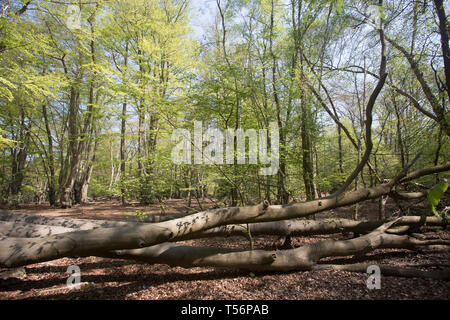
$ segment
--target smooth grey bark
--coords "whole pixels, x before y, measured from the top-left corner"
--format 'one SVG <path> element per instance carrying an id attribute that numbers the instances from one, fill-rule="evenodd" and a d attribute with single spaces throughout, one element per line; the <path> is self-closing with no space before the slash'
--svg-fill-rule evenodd
<path id="1" fill-rule="evenodd" d="M 162 263 L 174 266 L 181 266 L 186 268 L 195 267 L 222 267 L 268 271 L 281 271 L 304 270 L 330 269 L 330 265 L 321 266 L 317 264 L 321 258 L 337 256 L 344 256 L 367 253 L 379 248 L 405 248 L 409 249 L 424 248 L 436 246 L 443 246 L 447 248 L 450 244 L 450 240 L 419 240 L 409 236 L 401 236 L 384 233 L 397 221 L 392 221 L 381 226 L 369 234 L 349 240 L 327 240 L 310 244 L 294 249 L 279 251 L 254 250 L 248 251 L 208 247 L 195 247 L 185 246 L 169 243 L 165 243 L 152 247 L 140 249 L 116 251 L 105 254 L 104 256 L 142 261 L 149 263 Z M 443 271 L 437 279 L 450 279 L 450 271 Z M 401 276 L 400 272 L 394 275 Z"/>
<path id="2" fill-rule="evenodd" d="M 47 236 L 60 233 L 64 233 L 74 231 L 75 229 L 58 226 L 52 226 L 32 224 L 28 224 L 20 222 L 10 222 L 0 221 L 0 233 L 5 237 L 30 238 L 40 237 Z"/>
<path id="3" fill-rule="evenodd" d="M 450 98 L 450 59 L 449 36 L 449 28 L 448 19 L 445 11 L 444 4 L 444 0 L 434 0 L 434 5 L 436 13 L 438 17 L 439 23 L 439 29 L 441 41 L 441 48 L 443 57 L 444 67 L 444 72 L 446 80 L 445 85 L 446 83 L 446 89 L 448 97 Z"/>
<path id="4" fill-rule="evenodd" d="M 274 205 L 270 206 L 267 201 L 258 205 L 245 207 L 234 207 L 210 210 L 201 212 L 184 217 L 159 223 L 99 229 L 78 231 L 38 238 L 16 240 L 9 238 L 0 241 L 0 266 L 7 267 L 13 267 L 70 256 L 96 255 L 106 251 L 147 247 L 164 242 L 175 241 L 189 234 L 228 224 L 234 224 L 283 220 L 307 216 L 319 212 L 342 206 L 350 205 L 365 200 L 378 198 L 391 192 L 396 183 L 400 180 L 401 176 L 399 176 L 389 182 L 376 187 L 361 189 L 332 198 L 330 197 L 302 203 L 296 203 L 284 206 Z M 450 169 L 450 162 L 448 164 L 434 168 L 411 173 L 410 176 L 419 176 L 425 172 L 434 173 Z"/>
<path id="5" fill-rule="evenodd" d="M 49 121 L 47 109 L 47 105 L 43 104 L 42 108 L 44 121 L 46 132 L 48 143 L 48 172 L 47 176 L 48 182 L 48 188 L 47 192 L 48 194 L 48 199 L 51 206 L 54 206 L 56 203 L 56 195 L 55 164 L 53 144 L 53 139 Z"/>
<path id="6" fill-rule="evenodd" d="M 397 235 L 386 232 L 402 218 L 399 219 L 383 224 L 373 231 L 363 236 L 348 240 L 326 240 L 310 244 L 294 249 L 282 251 L 251 250 L 249 251 L 232 249 L 208 247 L 193 247 L 169 243 L 163 243 L 149 247 L 140 249 L 108 251 L 104 252 L 97 252 L 97 256 L 113 258 L 130 259 L 149 263 L 168 264 L 172 266 L 181 266 L 186 268 L 195 267 L 221 267 L 268 271 L 316 270 L 333 269 L 362 272 L 361 265 L 321 265 L 317 263 L 322 259 L 328 257 L 362 254 L 381 248 L 428 249 L 434 250 L 439 249 L 449 250 L 450 240 L 435 239 L 427 240 L 418 239 L 408 235 Z M 407 269 L 403 273 L 400 269 L 392 268 L 384 275 L 407 276 L 412 276 L 412 269 Z M 450 279 L 450 272 L 446 271 L 434 273 L 432 277 L 439 279 Z M 0 238 L 0 242 L 9 241 L 18 243 L 24 239 L 18 238 Z M 414 273 L 421 277 L 426 277 L 432 273 Z M 92 254 L 80 252 L 77 256 L 91 255 Z"/>

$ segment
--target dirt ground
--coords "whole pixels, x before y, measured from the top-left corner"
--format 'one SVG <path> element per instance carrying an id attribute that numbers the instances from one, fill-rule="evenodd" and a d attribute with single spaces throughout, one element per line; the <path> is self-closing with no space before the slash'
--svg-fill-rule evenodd
<path id="1" fill-rule="evenodd" d="M 450 281 L 412 278 L 382 277 L 380 290 L 369 290 L 365 284 L 369 274 L 362 274 L 338 271 L 293 272 L 285 273 L 263 272 L 252 272 L 219 268 L 195 268 L 187 269 L 165 265 L 151 265 L 129 261 L 92 257 L 86 258 L 67 258 L 31 265 L 25 267 L 26 275 L 21 279 L 11 279 L 0 282 L 0 299 L 77 299 L 129 299 L 133 300 L 148 299 L 166 299 L 170 300 L 193 299 L 205 300 L 210 299 L 287 299 L 291 300 L 324 299 L 418 299 L 422 300 L 435 299 L 450 300 Z M 122 206 L 118 201 L 98 201 L 64 210 L 51 208 L 47 205 L 26 205 L 12 211 L 48 216 L 60 216 L 78 218 L 123 220 L 128 216 L 135 216 L 136 211 L 148 214 L 167 214 L 187 212 L 185 200 L 170 199 L 162 205 L 143 206 L 136 204 Z M 450 267 L 450 252 L 413 252 L 406 250 L 390 249 L 374 251 L 363 256 L 327 259 L 331 263 L 350 263 L 359 262 L 419 268 L 423 270 L 440 270 Z M 235 237 L 223 239 L 216 238 L 186 241 L 183 243 L 193 245 L 249 248 L 247 239 Z M 283 238 L 267 236 L 254 238 L 255 248 L 278 249 L 283 242 Z M 70 275 L 67 270 L 70 265 L 80 266 L 82 289 L 68 289 L 66 283 Z M 360 219 L 376 219 L 378 203 L 370 201 L 360 204 Z M 343 239 L 343 235 L 299 237 L 293 238 L 293 245 L 298 246 L 330 238 Z M 316 219 L 333 216 L 350 218 L 354 207 L 346 207 L 338 210 L 317 214 Z M 391 215 L 399 214 L 397 205 L 389 202 L 386 211 Z M 447 229 L 433 235 L 450 240 L 450 233 Z M 206 208 L 215 205 L 210 201 L 204 201 L 201 207 Z M 412 206 L 411 211 L 418 210 L 423 204 Z"/>

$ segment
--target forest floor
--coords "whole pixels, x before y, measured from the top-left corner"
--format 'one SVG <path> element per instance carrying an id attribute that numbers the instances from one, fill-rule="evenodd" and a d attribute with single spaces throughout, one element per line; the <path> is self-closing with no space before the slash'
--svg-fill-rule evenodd
<path id="1" fill-rule="evenodd" d="M 366 286 L 367 274 L 338 271 L 303 271 L 283 273 L 275 272 L 252 272 L 219 268 L 195 268 L 187 269 L 165 265 L 151 265 L 130 261 L 91 257 L 85 258 L 66 258 L 25 266 L 26 275 L 19 279 L 0 280 L 0 299 L 177 299 L 276 299 L 387 299 L 391 300 L 404 299 L 439 299 L 450 300 L 450 281 L 412 278 L 381 277 L 381 289 L 369 290 Z M 98 201 L 64 210 L 51 208 L 47 205 L 25 205 L 12 211 L 48 216 L 97 219 L 112 219 L 123 220 L 141 210 L 148 214 L 168 214 L 186 212 L 186 201 L 173 199 L 165 201 L 163 208 L 159 205 L 143 206 L 134 203 L 123 207 L 119 201 Z M 387 264 L 393 266 L 414 267 L 424 270 L 437 270 L 450 267 L 450 252 L 425 252 L 394 249 L 379 249 L 361 256 L 326 259 L 330 263 L 351 263 L 360 262 L 374 264 Z M 243 248 L 248 249 L 249 245 L 246 239 L 238 237 L 186 240 L 182 243 L 193 245 Z M 254 237 L 254 248 L 279 249 L 284 239 L 276 236 Z M 82 287 L 78 290 L 69 290 L 66 285 L 68 277 L 67 268 L 72 265 L 80 266 Z M 378 202 L 367 201 L 360 204 L 360 219 L 376 220 L 378 213 Z M 293 245 L 298 246 L 331 238 L 343 239 L 349 235 L 325 235 L 327 236 L 293 237 Z M 316 219 L 330 217 L 351 218 L 354 206 L 317 214 Z M 386 211 L 390 215 L 398 215 L 398 208 L 394 203 L 388 202 Z M 448 228 L 433 236 L 450 239 L 450 233 Z M 201 202 L 203 208 L 211 207 L 214 203 L 208 200 Z M 425 204 L 421 203 L 412 206 L 411 210 L 416 210 Z M 199 210 L 197 202 L 193 200 L 192 206 Z"/>

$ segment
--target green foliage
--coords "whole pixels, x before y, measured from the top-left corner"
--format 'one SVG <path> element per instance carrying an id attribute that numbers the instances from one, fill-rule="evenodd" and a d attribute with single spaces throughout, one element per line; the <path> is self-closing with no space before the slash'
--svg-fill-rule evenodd
<path id="1" fill-rule="evenodd" d="M 16 142 L 10 139 L 4 138 L 2 135 L 5 131 L 0 128 L 0 151 L 6 148 L 14 146 L 15 143 Z"/>
<path id="2" fill-rule="evenodd" d="M 432 211 L 435 215 L 439 217 L 439 213 L 436 209 L 436 207 L 439 203 L 443 195 L 446 191 L 448 187 L 448 183 L 447 179 L 443 179 L 443 181 L 442 181 L 435 186 L 434 186 L 432 190 L 428 193 L 427 198 L 430 204 Z"/>

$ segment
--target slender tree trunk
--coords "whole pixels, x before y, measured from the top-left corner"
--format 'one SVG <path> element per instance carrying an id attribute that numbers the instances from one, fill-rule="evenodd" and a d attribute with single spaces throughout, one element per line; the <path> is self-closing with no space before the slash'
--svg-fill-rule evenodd
<path id="1" fill-rule="evenodd" d="M 301 133 L 302 155 L 302 160 L 303 178 L 305 187 L 306 199 L 310 200 L 314 199 L 314 177 L 312 157 L 312 146 L 310 132 L 310 112 L 307 100 L 306 102 L 305 92 L 302 89 L 301 106 Z"/>
<path id="2" fill-rule="evenodd" d="M 397 143 L 399 148 L 400 154 L 400 159 L 402 168 L 405 166 L 407 162 L 406 163 L 404 148 L 403 140 L 402 138 L 401 121 L 400 112 L 394 96 L 393 99 L 393 105 L 397 120 L 396 122 L 397 138 Z"/>
<path id="3" fill-rule="evenodd" d="M 433 162 L 435 166 L 437 165 L 439 161 L 440 153 L 442 146 L 442 135 L 443 131 L 442 127 L 440 127 L 438 132 L 438 136 L 437 138 L 438 144 L 435 153 L 434 161 Z M 439 181 L 439 177 L 436 173 L 435 180 L 436 185 Z"/>
<path id="4" fill-rule="evenodd" d="M 300 89 L 301 129 L 302 166 L 303 178 L 305 189 L 306 199 L 311 200 L 315 198 L 314 178 L 313 155 L 313 150 L 311 137 L 312 123 L 311 107 L 307 98 L 307 94 L 304 88 L 304 84 L 302 82 Z M 303 47 L 301 29 L 301 21 L 300 17 L 302 10 L 302 1 L 298 1 L 298 25 L 295 33 L 297 37 L 297 45 L 298 55 L 300 58 L 300 73 L 301 79 L 305 79 L 304 68 L 305 60 L 304 62 Z"/>
<path id="5" fill-rule="evenodd" d="M 85 116 L 80 134 L 80 141 L 78 144 L 77 153 L 79 158 L 79 162 L 76 168 L 77 173 L 73 193 L 75 203 L 84 203 L 88 201 L 88 190 L 91 176 L 95 160 L 95 155 L 97 147 L 97 142 L 94 138 L 96 132 L 94 120 L 94 114 L 95 106 L 98 102 L 98 92 L 94 95 L 97 77 L 97 72 L 93 71 L 90 78 L 90 82 L 86 116 Z M 90 42 L 90 47 L 91 61 L 94 66 L 96 63 L 96 54 L 94 36 L 95 31 L 93 23 L 93 19 L 95 18 L 95 11 L 88 19 L 92 38 Z M 92 142 L 95 140 L 94 147 L 91 156 Z"/>
<path id="6" fill-rule="evenodd" d="M 127 202 L 126 197 L 126 189 L 125 185 L 126 177 L 126 134 L 127 112 L 127 96 L 125 96 L 122 106 L 121 123 L 120 146 L 120 177 L 121 193 L 121 197 L 122 205 L 126 205 Z M 122 71 L 123 75 L 123 83 L 125 83 L 126 77 L 125 71 L 128 66 L 128 56 L 129 42 L 127 41 L 125 46 L 124 63 L 124 70 Z"/>
<path id="7" fill-rule="evenodd" d="M 185 178 L 185 185 L 187 189 L 187 206 L 190 207 L 191 207 L 192 195 L 191 185 L 192 181 L 192 171 L 191 169 L 187 169 L 186 175 Z"/>
<path id="8" fill-rule="evenodd" d="M 388 196 L 386 195 L 379 197 L 379 219 L 384 220 L 386 219 L 386 205 L 388 198 Z"/>
<path id="9" fill-rule="evenodd" d="M 88 167 L 86 174 L 86 176 L 83 182 L 81 189 L 81 195 L 80 202 L 83 203 L 87 203 L 88 201 L 88 192 L 91 179 L 93 170 L 94 169 L 95 155 Z"/>
<path id="10" fill-rule="evenodd" d="M 238 79 L 232 66 L 227 54 L 226 45 L 226 36 L 227 32 L 225 24 L 225 15 L 221 6 L 220 0 L 216 0 L 216 2 L 219 12 L 221 20 L 222 32 L 222 37 L 221 42 L 223 54 L 228 67 L 233 76 L 234 83 L 235 107 L 235 130 L 239 129 L 240 123 L 240 99 L 239 92 Z M 234 178 L 230 181 L 231 185 L 231 205 L 236 206 L 239 199 L 240 194 L 237 179 Z M 237 137 L 233 138 L 235 154 L 233 166 L 234 176 L 238 176 L 239 174 L 237 163 L 237 159 L 236 155 L 237 149 Z"/>
<path id="11" fill-rule="evenodd" d="M 112 139 L 110 139 L 109 148 L 110 161 L 111 167 L 110 177 L 109 188 L 109 192 L 111 192 L 114 184 L 114 180 L 116 171 L 116 167 L 114 161 L 115 161 L 113 153 L 113 143 Z"/>
<path id="12" fill-rule="evenodd" d="M 56 194 L 55 171 L 55 163 L 54 159 L 53 140 L 48 117 L 47 106 L 46 104 L 43 104 L 42 110 L 43 112 L 44 123 L 45 125 L 48 143 L 48 165 L 49 169 L 48 184 L 48 197 L 50 205 L 53 206 L 56 204 Z"/>
<path id="13" fill-rule="evenodd" d="M 145 145 L 144 147 L 144 135 L 145 133 L 144 128 L 145 118 L 144 99 L 140 97 L 137 103 L 138 123 L 138 148 L 137 152 L 138 160 L 137 158 L 138 168 L 138 176 L 141 180 L 141 184 L 144 177 L 145 173 L 143 161 Z M 144 74 L 143 59 L 142 61 L 143 54 L 142 50 L 138 47 L 138 59 L 139 71 L 142 79 L 143 72 Z M 143 196 L 142 186 L 141 188 L 140 195 L 141 200 Z M 143 87 L 145 83 L 141 83 L 140 86 Z M 136 40 L 139 41 L 139 39 Z"/>
<path id="14" fill-rule="evenodd" d="M 127 101 L 125 97 L 122 107 L 121 129 L 120 148 L 120 170 L 121 174 L 120 178 L 121 190 L 121 200 L 123 205 L 127 204 L 126 195 L 126 190 L 125 186 L 126 176 L 126 127 L 127 105 Z"/>
<path id="15" fill-rule="evenodd" d="M 343 166 L 343 157 L 342 140 L 342 135 L 340 126 L 337 126 L 338 138 L 338 147 L 339 165 L 339 171 L 342 175 L 344 173 Z"/>
<path id="16" fill-rule="evenodd" d="M 278 180 L 277 193 L 278 203 L 285 204 L 289 202 L 289 195 L 286 189 L 286 141 L 284 125 L 282 120 L 281 109 L 277 86 L 277 59 L 273 51 L 273 35 L 274 19 L 274 15 L 273 0 L 272 5 L 270 23 L 270 51 L 272 58 L 272 84 L 273 96 L 276 108 L 277 122 L 279 130 L 279 140 L 280 144 L 279 153 L 279 168 L 277 176 Z"/>

